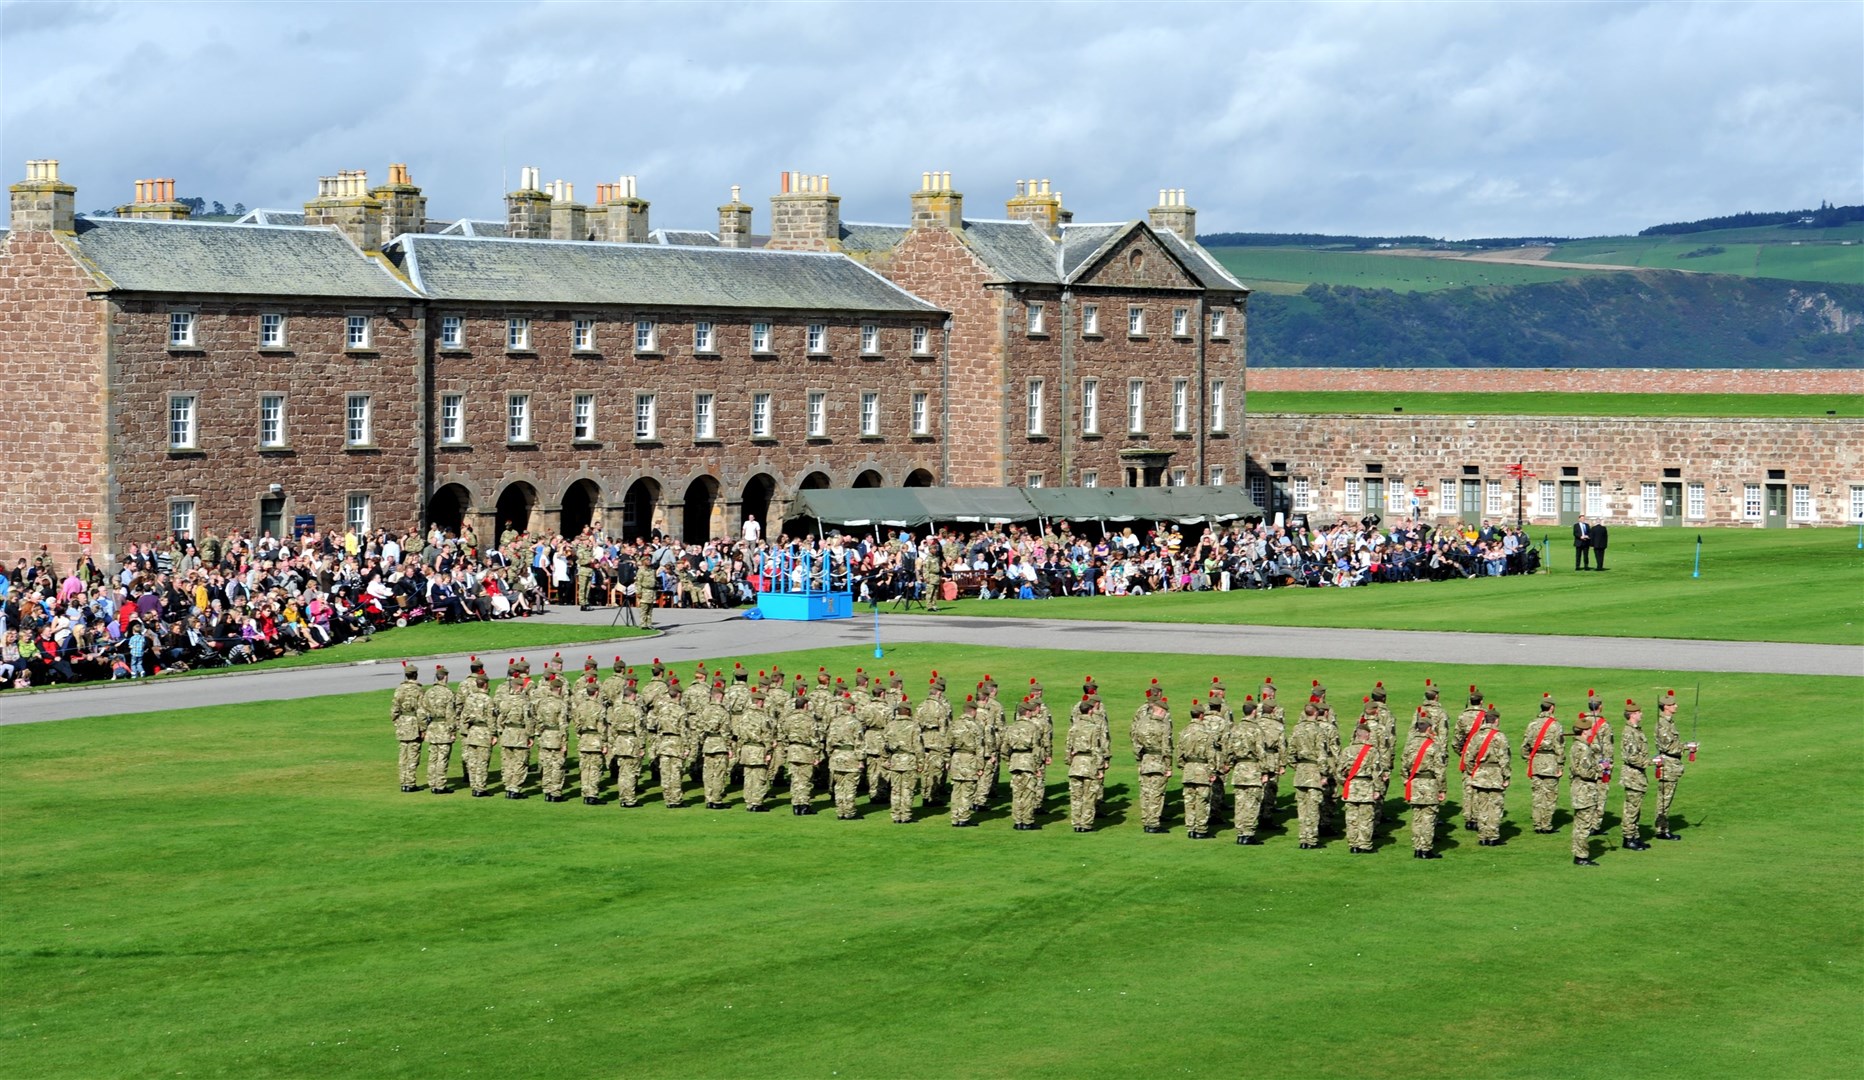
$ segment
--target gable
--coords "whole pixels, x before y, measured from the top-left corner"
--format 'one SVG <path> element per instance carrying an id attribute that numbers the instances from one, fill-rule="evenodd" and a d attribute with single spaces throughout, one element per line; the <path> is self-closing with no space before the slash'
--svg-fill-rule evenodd
<path id="1" fill-rule="evenodd" d="M 1176 256 L 1145 226 L 1137 224 L 1073 276 L 1072 284 L 1138 289 L 1172 289 L 1197 290 L 1202 288 Z"/>

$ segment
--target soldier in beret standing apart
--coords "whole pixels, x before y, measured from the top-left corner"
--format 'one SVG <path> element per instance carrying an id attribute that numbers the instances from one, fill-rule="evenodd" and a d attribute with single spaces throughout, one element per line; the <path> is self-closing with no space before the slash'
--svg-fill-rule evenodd
<path id="1" fill-rule="evenodd" d="M 1681 741 L 1675 722 L 1677 703 L 1675 693 L 1672 689 L 1659 701 L 1659 712 L 1655 735 L 1658 755 L 1655 765 L 1657 773 L 1659 796 L 1655 822 L 1655 838 L 1663 840 L 1680 840 L 1681 836 L 1671 831 L 1669 817 L 1677 785 L 1685 770 L 1685 756 L 1693 761 L 1699 744 Z"/>
<path id="2" fill-rule="evenodd" d="M 1647 850 L 1650 845 L 1641 839 L 1641 815 L 1643 799 L 1648 787 L 1648 771 L 1652 763 L 1647 741 L 1641 729 L 1642 712 L 1633 699 L 1626 699 L 1623 716 L 1626 724 L 1620 747 L 1620 783 L 1623 793 L 1621 816 L 1622 848 L 1628 850 Z"/>
<path id="3" fill-rule="evenodd" d="M 423 734 L 422 688 L 418 681 L 418 671 L 414 666 L 404 664 L 404 680 L 394 692 L 391 707 L 391 718 L 399 745 L 398 765 L 401 792 L 414 792 L 418 790 L 418 772 Z"/>

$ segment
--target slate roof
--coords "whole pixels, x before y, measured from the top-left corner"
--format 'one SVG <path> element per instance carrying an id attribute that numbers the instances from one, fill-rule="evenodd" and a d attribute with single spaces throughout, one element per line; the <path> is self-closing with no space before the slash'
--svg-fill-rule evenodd
<path id="1" fill-rule="evenodd" d="M 288 210 L 255 208 L 236 220 L 235 224 L 279 225 L 284 226 L 301 226 L 305 224 L 305 214 L 300 210 Z"/>
<path id="2" fill-rule="evenodd" d="M 279 295 L 409 299 L 412 294 L 386 267 L 361 253 L 340 234 L 330 229 L 152 220 L 79 218 L 71 246 L 106 288 L 125 291 L 210 294 Z"/>
<path id="3" fill-rule="evenodd" d="M 658 229 L 650 232 L 649 237 L 652 242 L 663 245 L 702 247 L 721 247 L 719 239 L 715 234 L 698 230 Z"/>
<path id="4" fill-rule="evenodd" d="M 852 222 L 844 222 L 841 228 L 840 242 L 844 251 L 864 254 L 874 252 L 888 251 L 897 246 L 907 232 L 906 226 Z"/>
<path id="5" fill-rule="evenodd" d="M 853 310 L 879 312 L 935 312 L 941 310 L 913 296 L 843 255 L 583 241 L 493 240 L 446 236 L 408 235 L 394 241 L 404 269 L 423 294 L 438 300 L 488 301 L 788 310 Z"/>
<path id="6" fill-rule="evenodd" d="M 1060 284 L 1055 253 L 1057 247 L 1045 232 L 1029 222 L 965 220 L 963 235 L 967 244 L 1002 279 L 1007 281 Z"/>
<path id="7" fill-rule="evenodd" d="M 480 237 L 502 238 L 506 236 L 506 222 L 471 219 L 463 219 L 454 221 L 438 231 L 440 235 L 458 235 Z"/>
<path id="8" fill-rule="evenodd" d="M 1207 289 L 1247 291 L 1247 287 L 1232 275 L 1200 245 L 1187 243 L 1175 233 L 1168 231 L 1158 231 L 1155 235 L 1177 256 L 1196 280 Z"/>
<path id="9" fill-rule="evenodd" d="M 1061 253 L 1061 273 L 1067 278 L 1072 278 L 1114 239 L 1125 234 L 1133 223 L 1113 223 L 1109 224 L 1094 224 L 1066 225 L 1062 226 Z"/>

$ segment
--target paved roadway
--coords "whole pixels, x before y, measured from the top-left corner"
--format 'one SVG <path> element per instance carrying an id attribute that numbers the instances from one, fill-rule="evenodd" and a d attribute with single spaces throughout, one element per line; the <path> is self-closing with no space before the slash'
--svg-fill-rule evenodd
<path id="1" fill-rule="evenodd" d="M 1530 664 L 1583 668 L 1864 677 L 1864 647 L 1755 642 L 1642 639 L 1290 627 L 890 615 L 882 621 L 883 641 L 1130 652 L 1463 664 Z M 110 683 L 0 696 L 0 726 L 130 712 L 294 699 L 336 693 L 389 689 L 399 680 L 399 665 L 391 660 L 309 668 L 268 670 L 261 666 L 229 674 L 139 684 Z M 658 638 L 579 644 L 562 648 L 573 670 L 588 653 L 606 665 L 617 652 L 636 665 L 657 657 L 671 663 L 811 648 L 846 647 L 872 649 L 873 619 L 809 623 L 744 620 L 738 612 L 671 612 L 670 632 Z M 542 621 L 589 624 L 608 623 L 613 612 L 581 612 L 557 608 Z M 468 669 L 464 654 L 427 662 L 424 679 L 438 661 L 460 675 Z M 486 656 L 494 675 L 502 672 L 503 657 Z M 529 650 L 534 662 L 556 648 Z"/>

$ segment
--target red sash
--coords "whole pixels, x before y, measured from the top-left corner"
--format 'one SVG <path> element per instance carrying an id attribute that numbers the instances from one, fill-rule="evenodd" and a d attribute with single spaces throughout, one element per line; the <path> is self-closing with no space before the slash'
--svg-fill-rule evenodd
<path id="1" fill-rule="evenodd" d="M 1465 736 L 1459 752 L 1459 771 L 1467 772 L 1467 751 L 1476 733 L 1481 729 L 1482 725 L 1479 719 L 1473 724 Z"/>
<path id="2" fill-rule="evenodd" d="M 1536 736 L 1528 760 L 1528 772 L 1531 778 L 1534 774 L 1534 760 L 1543 741 L 1545 736 L 1550 728 L 1558 724 L 1557 719 L 1550 716 Z"/>
<path id="3" fill-rule="evenodd" d="M 1372 748 L 1370 744 L 1363 745 L 1360 751 L 1344 780 L 1342 790 L 1342 801 L 1350 800 L 1350 786 L 1354 778 L 1360 769 L 1367 755 Z"/>
<path id="4" fill-rule="evenodd" d="M 1470 766 L 1469 770 L 1472 774 L 1475 769 L 1479 768 L 1485 757 L 1492 740 L 1495 736 L 1497 729 L 1491 728 L 1478 750 L 1477 757 Z"/>
<path id="5" fill-rule="evenodd" d="M 1428 736 L 1421 746 L 1409 770 L 1405 785 L 1405 797 L 1407 802 L 1411 801 L 1412 789 L 1412 783 L 1421 765 L 1422 760 L 1432 743 L 1432 739 Z"/>
<path id="6" fill-rule="evenodd" d="M 1585 737 L 1588 744 L 1592 744 L 1598 731 L 1607 724 L 1605 720 L 1602 716 L 1596 719 L 1594 724 Z"/>

